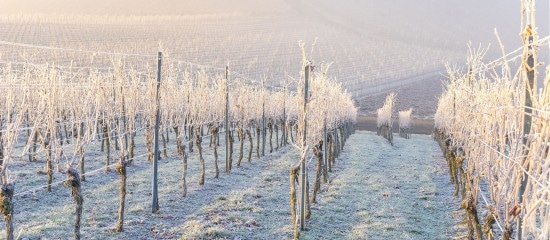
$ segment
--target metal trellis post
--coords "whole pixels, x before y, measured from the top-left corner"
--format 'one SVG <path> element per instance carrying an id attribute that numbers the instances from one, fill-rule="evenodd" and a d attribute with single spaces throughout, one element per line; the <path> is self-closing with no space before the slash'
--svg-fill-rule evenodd
<path id="1" fill-rule="evenodd" d="M 327 183 L 328 181 L 328 143 L 327 130 L 326 117 L 326 113 L 325 115 L 323 127 L 323 148 L 324 152 L 323 157 L 323 161 L 324 167 L 323 165 L 324 177 L 324 182 Z"/>
<path id="2" fill-rule="evenodd" d="M 152 212 L 154 213 L 158 212 L 159 208 L 158 199 L 158 159 L 160 154 L 159 151 L 159 146 L 158 139 L 159 135 L 160 115 L 160 107 L 159 94 L 161 78 L 162 52 L 158 52 L 158 68 L 157 73 L 156 96 L 156 114 L 155 121 L 154 144 L 154 150 L 153 169 L 152 204 Z"/>
<path id="3" fill-rule="evenodd" d="M 303 230 L 305 229 L 306 211 L 307 194 L 306 179 L 306 159 L 304 155 L 301 159 L 301 195 L 300 218 L 300 229 Z M 309 76 L 311 67 L 308 63 L 305 68 L 305 72 L 304 95 L 304 103 L 303 112 L 304 116 L 303 120 L 304 122 L 302 140 L 302 144 L 305 149 L 306 147 L 307 121 L 307 116 L 306 118 L 307 110 L 308 94 Z"/>
<path id="4" fill-rule="evenodd" d="M 262 80 L 262 132 L 262 141 L 261 156 L 265 156 L 265 152 L 266 136 L 266 127 L 265 110 L 265 101 L 264 90 L 265 92 L 264 84 L 264 80 Z"/>
<path id="5" fill-rule="evenodd" d="M 230 164 L 229 147 L 229 133 L 230 129 L 229 124 L 229 83 L 228 85 L 229 79 L 229 68 L 230 67 L 226 66 L 225 74 L 226 84 L 225 98 L 226 102 L 225 111 L 225 145 L 226 163 L 225 172 L 228 173 L 230 172 L 230 168 L 231 168 Z"/>

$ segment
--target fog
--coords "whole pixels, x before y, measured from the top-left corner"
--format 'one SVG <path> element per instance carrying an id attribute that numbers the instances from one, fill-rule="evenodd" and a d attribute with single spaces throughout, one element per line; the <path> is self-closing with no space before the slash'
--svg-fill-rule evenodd
<path id="1" fill-rule="evenodd" d="M 96 0 L 92 1 L 84 0 L 0 0 L 1 4 L 0 13 L 6 13 L 10 14 L 19 13 L 46 13 L 69 14 L 98 14 L 121 15 L 176 15 L 199 14 L 210 14 L 234 12 L 248 13 L 255 12 L 275 12 L 284 9 L 284 2 L 279 0 L 269 1 L 241 0 L 230 1 L 220 0 L 160 0 L 156 1 L 148 0 Z"/>
<path id="2" fill-rule="evenodd" d="M 57 48 L 82 49 L 95 51 L 149 54 L 158 50 L 160 41 L 173 57 L 198 64 L 221 67 L 230 62 L 233 70 L 254 79 L 268 75 L 275 85 L 288 76 L 298 77 L 301 58 L 297 43 L 300 39 L 310 45 L 316 41 L 315 53 L 310 57 L 315 63 L 332 62 L 330 75 L 343 83 L 345 87 L 359 99 L 373 93 L 411 84 L 427 75 L 440 77 L 446 63 L 464 65 L 469 42 L 474 47 L 490 47 L 486 61 L 502 56 L 494 33 L 497 28 L 507 53 L 521 47 L 521 1 L 517 0 L 415 0 L 272 0 L 268 1 L 248 0 L 161 0 L 155 1 L 133 0 L 0 0 L 0 17 L 4 16 L 5 24 L 0 25 L 0 40 L 28 44 L 35 44 Z M 549 35 L 550 11 L 549 0 L 538 0 L 536 25 L 539 35 L 543 37 Z M 0 61 L 20 61 L 20 49 L 5 46 L 1 48 Z M 47 61 L 63 64 L 79 64 L 63 62 L 73 56 L 58 56 L 55 60 L 48 51 L 36 55 Z M 550 63 L 548 46 L 541 46 L 540 58 Z M 42 22 L 53 15 L 57 20 L 47 27 Z M 439 78 L 425 85 L 439 89 Z M 164 16 L 177 16 L 170 19 Z"/>
<path id="3" fill-rule="evenodd" d="M 482 1 L 470 0 L 391 0 L 387 1 L 375 0 L 310 0 L 272 0 L 268 1 L 246 0 L 162 0 L 156 1 L 134 0 L 96 0 L 92 1 L 84 0 L 0 0 L 0 14 L 40 14 L 145 15 L 185 15 L 208 14 L 243 14 L 252 16 L 277 15 L 282 17 L 292 14 L 315 19 L 323 24 L 337 24 L 356 33 L 368 35 L 372 32 L 379 33 L 379 30 L 387 34 L 405 41 L 421 37 L 428 44 L 434 41 L 448 41 L 453 47 L 464 46 L 469 41 L 486 44 L 494 41 L 493 29 L 497 29 L 507 45 L 518 45 L 520 40 L 518 36 L 520 29 L 520 1 L 486 0 Z M 537 1 L 537 20 L 540 34 L 544 36 L 549 34 L 550 10 L 548 1 Z"/>

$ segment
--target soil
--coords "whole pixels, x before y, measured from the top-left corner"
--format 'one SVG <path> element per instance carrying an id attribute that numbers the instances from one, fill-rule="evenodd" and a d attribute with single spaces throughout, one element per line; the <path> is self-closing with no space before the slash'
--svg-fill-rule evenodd
<path id="1" fill-rule="evenodd" d="M 443 90 L 442 83 L 445 78 L 441 73 L 435 72 L 421 77 L 400 81 L 404 83 L 395 87 L 389 87 L 385 88 L 383 84 L 380 91 L 374 91 L 366 97 L 357 102 L 360 108 L 360 114 L 357 118 L 357 126 L 359 130 L 377 131 L 376 120 L 376 110 L 384 105 L 384 102 L 387 95 L 392 92 L 396 93 L 396 101 L 394 107 L 394 111 L 393 115 L 398 117 L 398 111 L 413 108 L 411 132 L 417 134 L 432 134 L 434 127 L 434 116 L 437 106 L 439 96 L 441 96 Z M 395 116 L 393 130 L 398 133 L 398 119 Z"/>
<path id="2" fill-rule="evenodd" d="M 384 88 L 383 84 L 380 91 L 376 91 L 357 101 L 360 108 L 361 115 L 370 116 L 376 116 L 376 110 L 384 105 L 384 102 L 387 95 L 392 92 L 396 93 L 396 101 L 394 105 L 394 116 L 397 116 L 397 112 L 403 110 L 408 110 L 409 108 L 413 108 L 413 119 L 433 119 L 435 113 L 437 108 L 438 98 L 443 93 L 443 81 L 447 78 L 443 75 L 443 71 L 440 73 L 435 73 L 418 78 L 412 78 L 409 80 L 404 80 L 400 86 L 390 87 Z"/>
<path id="3" fill-rule="evenodd" d="M 423 134 L 428 135 L 432 133 L 434 129 L 434 123 L 433 119 L 416 119 L 414 117 L 411 121 L 411 133 L 416 134 Z M 363 130 L 375 132 L 377 131 L 377 116 L 357 116 L 357 127 L 359 130 Z M 398 131 L 398 122 L 395 118 L 393 126 L 393 130 L 396 134 Z"/>

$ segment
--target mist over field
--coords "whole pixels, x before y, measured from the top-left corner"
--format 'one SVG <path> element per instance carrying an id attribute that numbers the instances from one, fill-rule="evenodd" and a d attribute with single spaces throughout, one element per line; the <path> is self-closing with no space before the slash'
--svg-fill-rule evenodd
<path id="1" fill-rule="evenodd" d="M 365 101 L 381 101 L 370 97 L 390 91 L 409 91 L 412 87 L 422 95 L 404 97 L 397 100 L 408 102 L 411 107 L 424 109 L 413 114 L 425 117 L 433 116 L 436 96 L 440 95 L 445 63 L 464 65 L 469 42 L 474 48 L 490 46 L 486 60 L 502 56 L 493 30 L 497 29 L 507 52 L 520 47 L 520 2 L 495 0 L 480 1 L 396 0 L 390 1 L 368 0 L 363 1 L 353 0 L 334 1 L 284 0 L 263 1 L 243 0 L 224 1 L 216 0 L 109 1 L 57 0 L 0 0 L 0 12 L 9 23 L 18 17 L 29 24 L 30 31 L 18 32 L 12 23 L 2 24 L 0 35 L 2 40 L 67 48 L 149 54 L 158 48 L 159 42 L 173 57 L 197 64 L 220 67 L 229 63 L 235 71 L 256 79 L 265 78 L 276 86 L 289 77 L 296 78 L 301 57 L 297 42 L 304 41 L 309 49 L 314 48 L 309 57 L 315 64 L 331 64 L 329 75 L 343 83 L 347 90 L 353 94 L 364 111 L 373 113 L 375 106 Z M 547 1 L 538 1 L 538 31 L 541 36 L 548 35 L 550 9 Z M 0 56 L 5 61 L 20 60 L 20 49 L 12 49 Z M 48 29 L 35 24 L 53 17 L 58 19 Z M 548 59 L 548 52 L 543 49 L 540 54 L 542 59 Z M 433 106 L 423 107 L 415 103 L 420 101 Z"/>
<path id="2" fill-rule="evenodd" d="M 460 1 L 442 0 L 417 0 L 413 1 L 401 0 L 384 1 L 376 0 L 366 0 L 362 1 L 354 0 L 333 1 L 327 0 L 316 1 L 300 0 L 296 1 L 286 0 L 261 1 L 247 0 L 233 0 L 229 1 L 215 0 L 188 0 L 184 1 L 170 0 L 151 1 L 143 0 L 120 0 L 116 1 L 102 0 L 95 1 L 75 0 L 1 0 L 0 5 L 0 14 L 88 14 L 111 15 L 184 15 L 207 14 L 229 14 L 234 13 L 248 15 L 252 18 L 263 15 L 279 15 L 296 14 L 316 19 L 320 24 L 329 22 L 345 24 L 359 32 L 367 34 L 371 31 L 382 30 L 410 37 L 446 37 L 453 38 L 448 40 L 462 46 L 469 40 L 475 42 L 483 42 L 485 36 L 492 35 L 492 29 L 497 28 L 505 40 L 507 36 L 518 35 L 520 28 L 519 1 L 508 1 L 490 0 L 482 1 L 468 0 Z M 548 32 L 548 14 L 543 13 L 548 10 L 548 2 L 539 1 L 537 6 L 539 10 L 538 20 L 541 36 Z"/>

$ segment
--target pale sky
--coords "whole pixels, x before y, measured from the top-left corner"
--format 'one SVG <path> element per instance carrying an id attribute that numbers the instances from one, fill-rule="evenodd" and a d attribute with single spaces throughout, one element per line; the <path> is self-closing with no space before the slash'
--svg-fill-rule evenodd
<path id="1" fill-rule="evenodd" d="M 263 11 L 266 9 L 274 9 L 280 7 L 279 0 L 271 1 L 243 0 L 233 0 L 229 1 L 225 0 L 148 0 L 0 0 L 0 13 L 49 13 L 72 14 L 101 14 L 124 15 L 132 14 L 137 15 L 176 15 L 213 13 L 243 11 L 248 12 L 256 10 Z"/>
<path id="2" fill-rule="evenodd" d="M 503 34 L 507 34 L 509 28 L 516 32 L 519 32 L 519 18 L 520 0 L 462 0 L 458 1 L 454 0 L 341 0 L 337 1 L 327 0 L 271 0 L 267 1 L 249 0 L 115 0 L 0 0 L 0 14 L 37 13 L 84 14 L 135 15 L 178 15 L 228 13 L 259 14 L 275 14 L 292 12 L 300 14 L 307 14 L 308 9 L 297 9 L 298 2 L 306 1 L 329 5 L 331 9 L 352 17 L 356 20 L 378 24 L 387 24 L 391 26 L 402 27 L 404 31 L 412 25 L 432 25 L 436 28 L 445 29 L 452 31 L 456 27 L 468 27 L 474 30 L 480 29 L 492 31 L 493 28 L 498 28 Z M 548 5 L 548 0 L 538 0 L 537 5 L 537 13 L 539 32 L 548 35 L 550 9 Z M 333 13 L 325 13 L 329 16 Z"/>
<path id="3" fill-rule="evenodd" d="M 404 41 L 417 35 L 423 36 L 427 34 L 439 39 L 445 39 L 465 48 L 468 41 L 472 41 L 473 45 L 495 43 L 494 28 L 498 30 L 506 46 L 517 46 L 521 44 L 518 35 L 520 31 L 520 0 L 396 0 L 253 0 L 96 0 L 0 0 L 0 14 L 30 14 L 34 13 L 124 15 L 183 15 L 233 13 L 255 16 L 270 15 L 283 17 L 287 14 L 304 16 L 327 23 L 337 24 L 352 29 L 364 35 L 383 29 L 396 38 L 400 38 Z M 548 0 L 538 0 L 537 5 L 537 20 L 538 32 L 542 37 L 550 34 L 550 9 Z"/>

